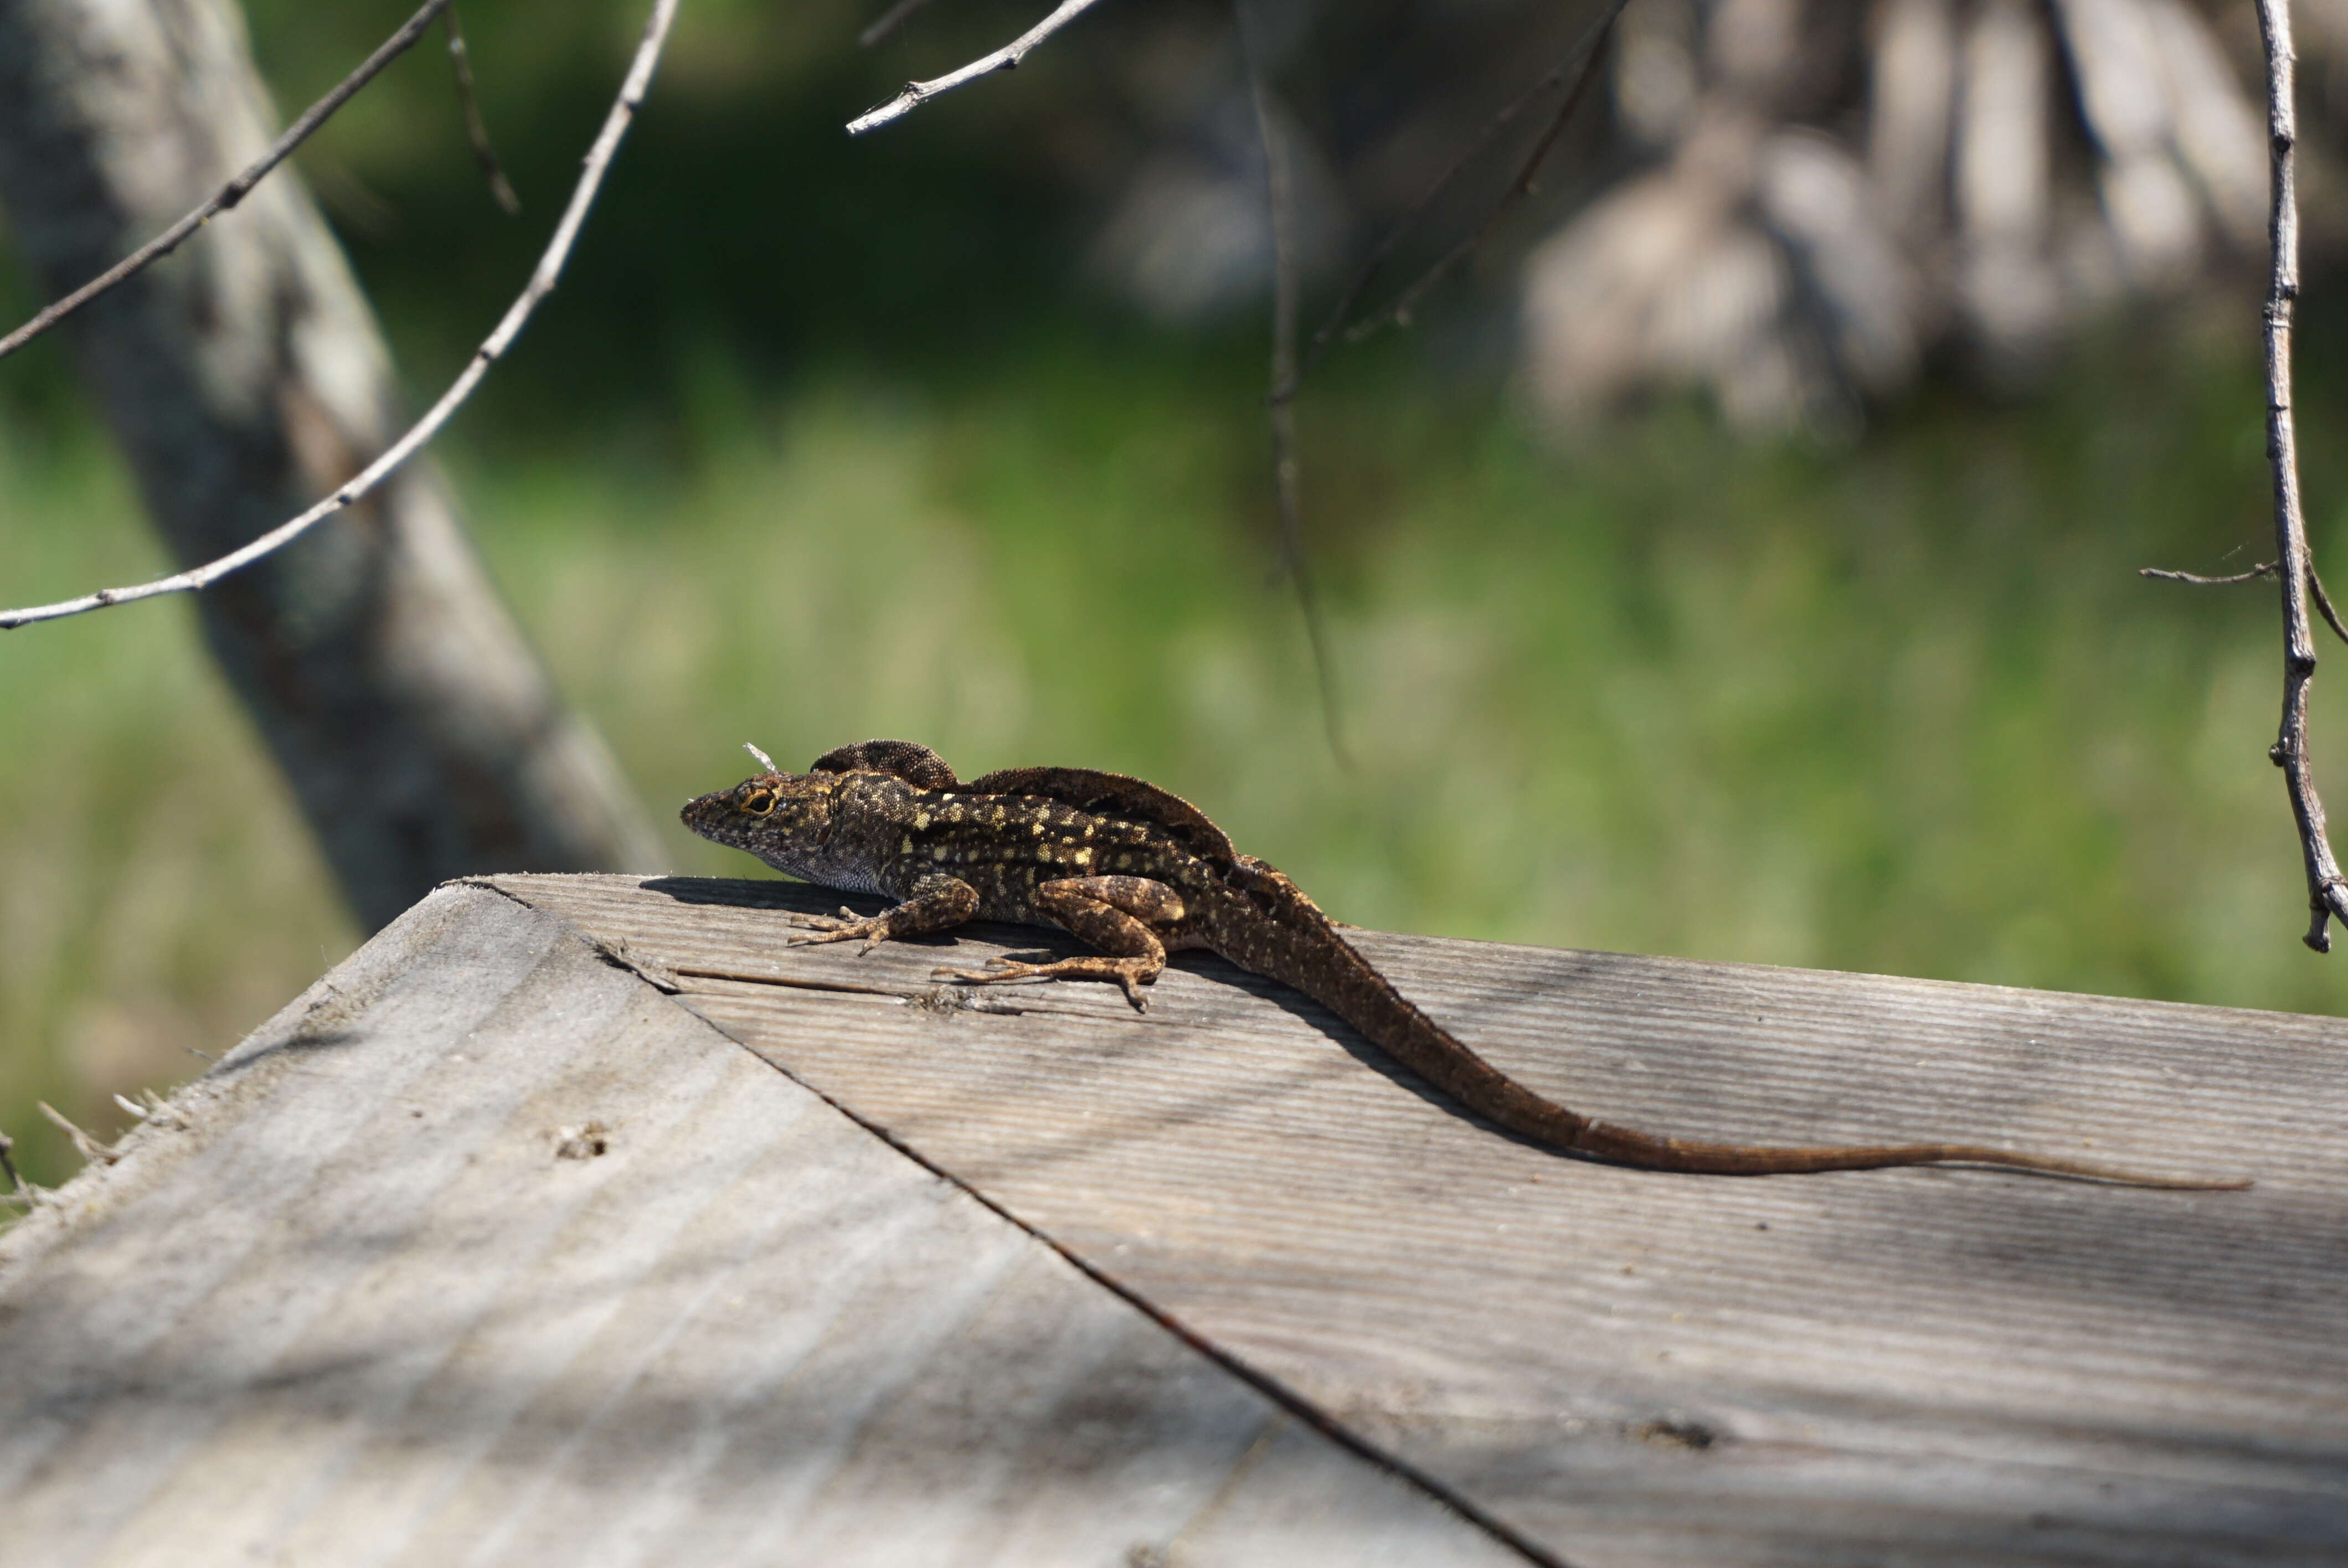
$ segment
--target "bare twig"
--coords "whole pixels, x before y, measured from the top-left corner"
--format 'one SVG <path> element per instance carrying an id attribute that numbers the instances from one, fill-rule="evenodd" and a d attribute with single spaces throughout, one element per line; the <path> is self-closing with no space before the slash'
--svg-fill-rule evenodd
<path id="1" fill-rule="evenodd" d="M 2315 785 L 2306 742 L 2308 692 L 2317 664 L 2308 613 L 2312 569 L 2302 505 L 2291 398 L 2291 326 L 2299 287 L 2295 157 L 2294 57 L 2288 0 L 2257 0 L 2267 68 L 2271 182 L 2271 282 L 2263 328 L 2267 377 L 2267 427 L 2285 636 L 2284 694 L 2278 737 L 2269 756 L 2283 771 L 2300 837 L 2309 893 L 2310 924 L 2303 940 L 2317 952 L 2329 951 L 2328 921 L 2335 916 L 2348 921 L 2348 888 L 2328 841 L 2324 811 Z"/>
<path id="2" fill-rule="evenodd" d="M 2149 568 L 2139 569 L 2139 575 L 2150 579 L 2178 582 L 2192 586 L 2229 586 L 2275 576 L 2277 562 L 2261 563 L 2241 573 L 2219 577 L 2206 576 L 2171 569 Z M 2343 623 L 2311 561 L 2308 575 L 2308 588 L 2318 612 L 2343 643 L 2348 643 L 2348 625 Z"/>
<path id="3" fill-rule="evenodd" d="M 448 46 L 469 140 L 475 159 L 495 200 L 510 217 L 520 212 L 520 200 L 503 171 L 489 138 L 486 126 L 479 108 L 474 80 L 457 9 L 451 0 L 445 15 Z"/>
<path id="4" fill-rule="evenodd" d="M 1388 324 L 1406 325 L 1413 307 L 1461 261 L 1479 248 L 1516 206 L 1538 190 L 1538 174 L 1594 79 L 1607 39 L 1629 0 L 1612 0 L 1605 11 L 1551 71 L 1499 111 L 1463 153 L 1432 182 L 1421 199 L 1381 240 L 1314 337 L 1300 374 L 1313 368 L 1338 342 L 1357 343 Z M 1571 80 L 1555 115 L 1491 213 L 1375 313 L 1348 326 L 1347 320 L 1382 266 L 1403 239 L 1489 144 L 1540 99 Z"/>
<path id="5" fill-rule="evenodd" d="M 2193 586 L 2229 586 L 2274 576 L 2277 562 L 2260 563 L 2241 573 L 2226 576 L 2207 576 L 2167 569 L 2148 568 L 2137 569 L 2140 577 L 2160 580 L 2174 581 Z"/>
<path id="6" fill-rule="evenodd" d="M 899 0 L 890 9 L 860 33 L 858 40 L 860 47 L 872 48 L 894 33 L 903 23 L 928 5 L 931 0 Z"/>
<path id="7" fill-rule="evenodd" d="M 51 304 L 0 341 L 0 359 L 8 356 L 54 327 L 72 313 L 170 253 L 213 217 L 238 205 L 253 188 L 365 86 L 416 41 L 453 0 L 428 0 L 348 77 L 313 105 L 261 156 L 209 198 L 145 245 L 99 276 Z"/>
<path id="8" fill-rule="evenodd" d="M 2330 627 L 2343 642 L 2348 642 L 2348 626 L 2344 626 L 2311 560 L 2308 574 L 2309 589 L 2317 609 Z"/>
<path id="9" fill-rule="evenodd" d="M 896 97 L 850 122 L 846 128 L 851 136 L 861 135 L 904 116 L 924 103 L 994 71 L 1015 69 L 1028 54 L 1080 15 L 1093 7 L 1100 0 L 1061 0 L 1061 4 L 1039 24 L 1003 48 L 938 78 L 909 83 Z"/>
<path id="10" fill-rule="evenodd" d="M 120 1150 L 100 1141 L 79 1127 L 46 1102 L 36 1102 L 37 1108 L 46 1119 L 66 1133 L 86 1163 L 110 1164 L 120 1157 Z"/>
<path id="11" fill-rule="evenodd" d="M 540 303 L 552 292 L 615 152 L 648 88 L 679 0 L 654 0 L 653 12 L 620 91 L 586 159 L 566 210 L 526 287 L 448 390 L 416 424 L 350 481 L 305 511 L 225 556 L 174 576 L 42 606 L 0 611 L 0 630 L 79 614 L 113 605 L 169 594 L 199 590 L 284 546 L 323 519 L 363 498 L 441 429 L 493 364 L 507 352 Z"/>
<path id="12" fill-rule="evenodd" d="M 1241 51 L 1252 97 L 1266 168 L 1267 198 L 1274 264 L 1272 351 L 1268 405 L 1277 501 L 1279 546 L 1283 569 L 1296 595 L 1314 664 L 1327 740 L 1342 764 L 1351 765 L 1343 740 L 1334 665 L 1302 533 L 1301 475 L 1295 449 L 1294 399 L 1298 380 L 1297 334 L 1301 283 L 1294 234 L 1294 192 L 1287 146 L 1275 115 L 1261 55 L 1253 0 L 1233 0 Z"/>

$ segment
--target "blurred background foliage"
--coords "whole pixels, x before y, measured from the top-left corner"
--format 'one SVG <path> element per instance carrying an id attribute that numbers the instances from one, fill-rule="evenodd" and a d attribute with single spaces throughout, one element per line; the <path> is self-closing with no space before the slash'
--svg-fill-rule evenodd
<path id="1" fill-rule="evenodd" d="M 2108 313 L 2031 390 L 1986 395 L 1939 365 L 1859 430 L 1742 440 L 1696 398 L 1664 395 L 1574 440 L 1542 436 L 1520 393 L 1513 299 L 1528 242 L 1618 169 L 1602 135 L 1581 135 L 1537 201 L 1409 333 L 1333 358 L 1302 403 L 1309 538 L 1323 581 L 1353 768 L 1332 756 L 1293 607 L 1273 577 L 1260 307 L 1245 285 L 1178 312 L 1142 286 L 1121 204 L 1179 127 L 1200 167 L 1247 159 L 1193 87 L 1199 51 L 1229 46 L 1219 6 L 1106 6 L 1031 62 L 860 141 L 840 133 L 853 113 L 1013 36 L 1035 7 L 940 0 L 877 51 L 855 47 L 869 12 L 837 1 L 695 0 L 565 286 L 441 446 L 482 548 L 548 659 L 657 810 L 746 773 L 745 739 L 791 764 L 870 734 L 923 739 L 965 772 L 1058 760 L 1139 773 L 1191 797 L 1348 921 L 1453 935 L 2327 1011 L 2348 1002 L 2348 968 L 2300 948 L 2302 879 L 2271 741 L 2280 686 L 2272 587 L 2194 590 L 2137 579 L 2139 564 L 2237 570 L 2270 551 L 2253 291 L 2238 286 Z M 31 1109 L 42 1098 L 105 1132 L 113 1093 L 186 1077 L 343 956 L 357 939 L 279 783 L 174 603 L 22 630 L 0 641 L 0 1118 L 35 1180 L 59 1180 L 74 1161 Z M 485 116 L 526 209 L 503 219 L 473 169 L 438 47 L 404 59 L 300 157 L 374 297 L 420 403 L 455 371 L 526 274 L 642 20 L 633 0 L 470 0 L 464 16 Z M 1282 84 L 1346 189 L 1412 191 L 1581 21 L 1529 7 L 1377 5 L 1285 46 Z M 161 569 L 128 482 L 52 343 L 0 370 L 0 599 L 30 603 Z M 256 52 L 284 108 L 306 103 L 397 23 L 404 0 L 248 0 Z M 2348 318 L 2316 278 L 2302 342 L 2300 408 L 2318 557 L 2339 538 Z M 2348 793 L 2348 701 L 2334 674 L 2317 684 L 2320 776 Z M 755 867 L 672 829 L 674 867 L 739 876 Z M 39 302 L 5 273 L 0 303 L 16 320 Z"/>

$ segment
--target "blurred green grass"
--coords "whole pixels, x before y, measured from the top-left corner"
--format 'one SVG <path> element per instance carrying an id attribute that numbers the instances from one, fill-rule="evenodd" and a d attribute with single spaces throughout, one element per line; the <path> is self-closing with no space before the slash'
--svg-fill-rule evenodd
<path id="1" fill-rule="evenodd" d="M 1265 456 L 1253 356 L 1068 329 L 961 370 L 889 379 L 860 361 L 813 364 L 776 390 L 712 343 L 689 353 L 667 416 L 607 411 L 561 437 L 467 427 L 447 457 L 494 569 L 572 694 L 592 713 L 655 811 L 742 775 L 747 739 L 792 766 L 844 740 L 901 734 L 933 743 L 963 772 L 1052 760 L 1139 773 L 1189 796 L 1348 921 L 1464 936 L 2328 1011 L 2348 1002 L 2348 968 L 2300 948 L 2301 877 L 2279 778 L 2265 762 L 2279 687 L 2271 587 L 2198 591 L 2137 579 L 2137 564 L 2235 569 L 2259 558 L 2267 530 L 2255 365 L 2240 353 L 2166 354 L 2116 337 L 2041 398 L 2004 407 L 1930 394 L 1850 448 L 1737 446 L 1693 407 L 1660 407 L 1572 451 L 1543 446 L 1498 390 L 1437 381 L 1404 349 L 1341 368 L 1304 405 L 1307 494 L 1355 766 L 1325 745 L 1297 617 L 1269 573 Z M 104 1132 L 122 1123 L 107 1096 L 194 1072 L 355 943 L 296 815 L 201 651 L 183 605 L 140 606 L 0 639 L 0 1105 L 34 1180 L 59 1180 L 74 1161 L 31 1107 L 44 1098 Z M 140 577 L 160 565 L 109 448 L 69 411 L 0 429 L 0 584 L 12 602 Z M 2322 776 L 2348 792 L 2348 701 L 2335 674 L 2318 681 Z M 2317 374 L 2301 406 L 2318 463 L 2343 402 Z M 669 829 L 675 868 L 741 874 L 748 863 Z"/>

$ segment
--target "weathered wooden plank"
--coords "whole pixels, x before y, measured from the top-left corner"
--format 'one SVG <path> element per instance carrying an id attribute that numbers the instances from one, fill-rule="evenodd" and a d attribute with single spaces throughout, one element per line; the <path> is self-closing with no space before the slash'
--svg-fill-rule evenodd
<path id="1" fill-rule="evenodd" d="M 781 883 L 527 877 L 498 885 L 679 978 L 695 1010 L 1202 1337 L 1576 1564 L 2339 1563 L 2348 1555 L 2348 1026 L 2328 1020 L 1953 985 L 1358 934 L 1377 962 L 1503 1067 L 1580 1109 L 1661 1132 L 1782 1142 L 1976 1137 L 2171 1170 L 2254 1174 L 2254 1192 L 2180 1195 L 1960 1170 L 1737 1181 L 1634 1173 L 1553 1157 L 1481 1130 L 1425 1095 L 1318 1008 L 1211 959 L 1182 959 L 1139 1018 L 1107 987 L 1011 988 L 963 996 L 931 987 L 932 967 L 1066 945 L 1011 927 L 874 951 L 783 947 L 785 913 L 838 900 Z"/>
<path id="2" fill-rule="evenodd" d="M 142 1130 L 119 1164 L 87 1173 L 0 1245 L 0 1564 L 597 1563 L 968 1565 L 1402 1563 L 1480 1568 L 1523 1560 L 1421 1491 L 1318 1434 L 966 1194 L 918 1166 L 587 947 L 561 922 L 484 888 L 446 888 L 421 904 L 176 1101 L 184 1126 Z"/>

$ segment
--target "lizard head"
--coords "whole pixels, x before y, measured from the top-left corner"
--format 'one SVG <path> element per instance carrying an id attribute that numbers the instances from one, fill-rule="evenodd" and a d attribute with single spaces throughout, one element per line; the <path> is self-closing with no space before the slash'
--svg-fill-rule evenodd
<path id="1" fill-rule="evenodd" d="M 688 802 L 680 814 L 682 822 L 696 835 L 720 844 L 746 850 L 782 868 L 794 853 L 818 845 L 828 834 L 834 794 L 846 776 L 825 773 L 799 774 L 771 771 L 751 776 L 733 788 L 706 794 Z"/>

